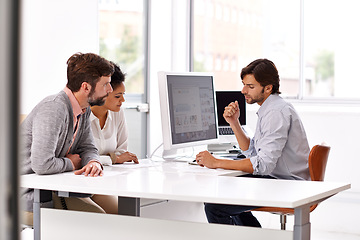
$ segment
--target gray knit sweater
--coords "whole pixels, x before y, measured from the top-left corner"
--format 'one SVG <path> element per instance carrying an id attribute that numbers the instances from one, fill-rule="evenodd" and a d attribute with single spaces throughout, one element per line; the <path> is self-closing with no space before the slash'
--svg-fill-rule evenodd
<path id="1" fill-rule="evenodd" d="M 89 117 L 91 111 L 89 107 L 81 116 L 77 134 L 73 144 L 71 146 L 73 135 L 73 110 L 69 99 L 65 92 L 61 91 L 60 93 L 47 97 L 38 104 L 34 108 L 21 125 L 20 130 L 22 144 L 20 152 L 21 162 L 21 174 L 37 173 L 38 174 L 55 174 L 73 170 L 71 160 L 65 157 L 70 146 L 70 154 L 79 154 L 82 160 L 82 167 L 92 160 L 99 160 L 98 150 L 95 146 L 90 126 Z M 27 211 L 32 211 L 33 193 L 33 189 L 25 189 L 21 197 Z"/>

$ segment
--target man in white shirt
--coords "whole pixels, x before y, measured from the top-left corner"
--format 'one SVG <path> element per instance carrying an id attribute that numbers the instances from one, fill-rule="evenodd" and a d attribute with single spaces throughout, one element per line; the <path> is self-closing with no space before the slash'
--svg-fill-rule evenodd
<path id="1" fill-rule="evenodd" d="M 211 168 L 235 169 L 249 173 L 255 176 L 283 179 L 306 180 L 310 180 L 310 176 L 308 168 L 308 157 L 310 150 L 304 128 L 298 115 L 292 105 L 284 101 L 280 96 L 279 86 L 280 79 L 274 63 L 266 59 L 257 59 L 241 70 L 241 76 L 244 86 L 242 91 L 248 104 L 258 103 L 260 107 L 257 113 L 258 119 L 256 130 L 253 138 L 251 139 L 244 133 L 238 120 L 240 112 L 237 101 L 230 103 L 225 109 L 223 116 L 233 129 L 239 145 L 244 154 L 247 158 L 239 160 L 216 159 L 207 151 L 200 152 L 196 157 L 198 164 Z M 214 204 L 206 203 L 205 208 L 206 214 L 209 222 L 260 227 L 260 222 L 248 211 L 257 207 L 254 206 L 241 206 Z"/>

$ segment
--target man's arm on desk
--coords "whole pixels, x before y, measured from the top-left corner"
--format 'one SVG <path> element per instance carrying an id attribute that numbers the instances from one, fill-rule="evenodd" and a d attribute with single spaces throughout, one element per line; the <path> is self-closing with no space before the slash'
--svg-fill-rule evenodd
<path id="1" fill-rule="evenodd" d="M 93 177 L 102 176 L 103 174 L 102 165 L 98 162 L 96 160 L 92 160 L 94 161 L 91 161 L 86 165 L 82 168 L 74 172 L 76 175 L 80 175 L 84 173 L 85 176 L 89 176 Z"/>
<path id="2" fill-rule="evenodd" d="M 253 173 L 253 167 L 251 161 L 247 158 L 238 160 L 222 159 L 218 159 L 216 158 L 211 154 L 207 151 L 202 151 L 196 155 L 196 159 L 197 163 L 201 166 L 205 166 L 209 168 L 219 168 L 233 170 L 238 170 L 243 171 L 249 173 Z"/>

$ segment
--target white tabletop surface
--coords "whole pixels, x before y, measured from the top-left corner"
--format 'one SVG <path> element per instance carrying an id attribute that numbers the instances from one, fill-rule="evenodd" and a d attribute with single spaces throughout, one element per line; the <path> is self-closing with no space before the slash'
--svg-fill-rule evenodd
<path id="1" fill-rule="evenodd" d="M 199 166 L 190 165 L 184 162 L 154 162 L 143 159 L 140 164 L 126 163 L 105 168 L 103 177 L 89 177 L 75 175 L 71 172 L 52 175 L 39 175 L 33 174 L 21 176 L 21 187 L 73 192 L 113 195 L 129 197 L 163 199 L 196 202 L 208 202 L 232 204 L 258 206 L 283 207 L 295 208 L 333 195 L 339 192 L 350 188 L 350 184 L 344 183 L 287 180 L 259 179 L 233 176 L 241 174 L 241 172 L 236 171 L 207 169 Z"/>

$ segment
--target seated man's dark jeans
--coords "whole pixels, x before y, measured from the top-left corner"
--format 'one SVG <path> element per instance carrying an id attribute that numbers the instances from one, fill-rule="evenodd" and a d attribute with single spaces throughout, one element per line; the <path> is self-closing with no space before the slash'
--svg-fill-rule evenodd
<path id="1" fill-rule="evenodd" d="M 207 219 L 209 223 L 215 223 L 233 225 L 245 226 L 256 227 L 261 227 L 261 225 L 256 218 L 251 212 L 251 210 L 257 208 L 257 206 L 245 206 L 233 205 L 219 204 L 205 203 L 205 211 Z M 274 178 L 269 176 L 262 176 L 248 174 L 240 177 L 268 178 Z"/>
<path id="2" fill-rule="evenodd" d="M 257 207 L 251 206 L 243 206 L 233 205 L 217 204 L 205 203 L 205 211 L 207 219 L 209 223 L 215 223 L 232 225 L 247 226 L 257 227 L 261 227 L 261 226 L 257 219 L 252 215 L 251 210 Z"/>

